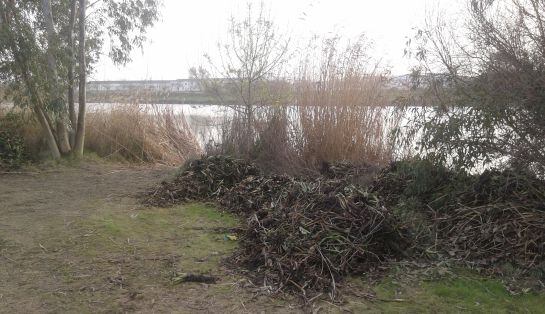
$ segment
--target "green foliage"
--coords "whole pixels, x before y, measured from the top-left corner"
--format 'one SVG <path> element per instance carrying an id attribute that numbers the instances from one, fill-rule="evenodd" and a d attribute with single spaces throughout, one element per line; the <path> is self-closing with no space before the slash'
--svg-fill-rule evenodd
<path id="1" fill-rule="evenodd" d="M 24 139 L 18 131 L 21 129 L 23 121 L 19 115 L 12 113 L 8 113 L 8 114 L 0 118 L 0 168 L 9 168 L 7 169 L 15 168 L 21 165 L 26 159 Z"/>
<path id="2" fill-rule="evenodd" d="M 382 171 L 374 188 L 378 192 L 385 195 L 384 197 L 389 205 L 407 207 L 414 209 L 426 208 L 429 204 L 433 204 L 435 208 L 440 208 L 445 204 L 454 202 L 457 192 L 468 186 L 472 177 L 463 171 L 453 171 L 444 166 L 429 159 L 414 158 L 395 162 Z"/>
<path id="3" fill-rule="evenodd" d="M 152 26 L 157 21 L 159 14 L 158 9 L 162 0 L 107 0 L 103 7 L 99 9 L 98 22 L 103 23 L 110 38 L 111 45 L 109 55 L 114 62 L 120 64 L 125 64 L 131 61 L 130 56 L 130 52 L 135 48 L 142 48 L 142 45 L 146 39 L 146 30 Z"/>
<path id="4" fill-rule="evenodd" d="M 36 112 L 52 155 L 56 158 L 70 153 L 73 148 L 81 154 L 84 127 L 77 128 L 76 121 L 84 120 L 85 110 L 80 110 L 77 117 L 72 105 L 73 98 L 67 100 L 65 95 L 71 95 L 78 83 L 86 82 L 86 73 L 90 73 L 102 54 L 104 43 L 109 39 L 110 56 L 115 64 L 124 64 L 130 61 L 130 53 L 136 48 L 141 48 L 146 38 L 146 31 L 157 21 L 159 13 L 158 8 L 161 0 L 109 0 L 99 1 L 55 0 L 26 0 L 22 1 L 0 1 L 0 85 L 8 87 L 5 96 L 18 107 L 31 107 Z M 69 131 L 76 131 L 75 143 L 69 143 Z M 76 29 L 81 30 L 76 37 Z M 80 75 L 73 77 L 76 72 Z"/>
<path id="5" fill-rule="evenodd" d="M 52 79 L 47 77 L 47 51 L 45 27 L 41 0 L 27 0 L 10 3 L 0 3 L 0 82 L 8 85 L 9 96 L 16 104 L 24 106 L 33 105 L 42 101 L 52 111 L 66 110 L 64 101 L 50 99 Z M 141 48 L 146 38 L 145 33 L 158 19 L 161 0 L 108 0 L 94 2 L 89 5 L 86 27 L 87 71 L 91 71 L 98 61 L 103 49 L 104 43 L 108 40 L 110 50 L 109 55 L 115 63 L 124 64 L 130 61 L 130 53 L 136 48 Z M 69 27 L 70 1 L 51 0 L 55 32 L 53 52 L 56 59 L 58 79 L 66 85 L 70 61 L 76 63 L 68 45 L 68 39 L 71 31 Z M 76 39 L 76 47 L 80 44 Z"/>
<path id="6" fill-rule="evenodd" d="M 416 80 L 426 92 L 422 95 L 416 95 L 409 103 L 410 107 L 422 106 L 410 114 L 410 134 L 414 139 L 408 142 L 413 146 L 415 137 L 418 141 L 418 149 L 439 161 L 461 169 L 477 169 L 483 165 L 497 165 L 501 163 L 515 163 L 531 167 L 540 174 L 545 174 L 545 144 L 543 135 L 545 131 L 545 91 L 542 86 L 545 75 L 545 51 L 543 45 L 545 34 L 540 27 L 545 16 L 545 5 L 542 1 L 526 0 L 516 1 L 500 0 L 496 1 L 480 0 L 471 0 L 465 16 L 457 16 L 458 21 L 446 21 L 441 16 L 418 33 L 416 42 L 420 42 L 416 54 L 421 63 Z M 463 29 L 450 29 L 448 25 L 458 23 Z"/>

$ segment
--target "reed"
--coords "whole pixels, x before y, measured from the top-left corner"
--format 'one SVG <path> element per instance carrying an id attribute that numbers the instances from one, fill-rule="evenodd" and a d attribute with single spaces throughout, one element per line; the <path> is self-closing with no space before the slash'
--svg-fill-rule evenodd
<path id="1" fill-rule="evenodd" d="M 316 59 L 309 55 L 302 64 L 295 86 L 295 97 L 299 115 L 299 132 L 297 147 L 302 157 L 311 163 L 342 160 L 360 163 L 383 165 L 392 159 L 392 146 L 388 135 L 393 121 L 388 108 L 388 102 L 385 93 L 386 73 L 379 64 L 368 56 L 370 45 L 364 36 L 351 43 L 344 43 L 338 36 L 321 41 L 318 45 L 322 52 Z"/>
<path id="2" fill-rule="evenodd" d="M 90 111 L 88 115 L 86 140 L 85 145 L 86 149 L 95 153 L 103 158 L 120 159 L 132 162 L 151 162 L 156 163 L 179 164 L 200 153 L 200 146 L 191 131 L 183 115 L 175 113 L 171 107 L 152 105 L 146 106 L 134 104 L 117 104 L 108 108 L 98 108 Z"/>
<path id="3" fill-rule="evenodd" d="M 175 113 L 170 106 L 127 104 L 116 104 L 105 108 L 100 106 L 89 109 L 86 128 L 85 150 L 95 154 L 102 158 L 119 161 L 142 163 L 158 163 L 178 165 L 193 157 L 197 156 L 201 153 L 201 149 L 183 114 Z M 8 127 L 7 123 L 1 123 L 9 111 L 12 117 L 9 127 L 23 139 L 25 154 L 29 159 L 38 160 L 48 155 L 46 144 L 39 125 L 30 111 L 17 108 L 0 108 L 0 122 L 2 126 Z"/>
<path id="4" fill-rule="evenodd" d="M 389 98 L 386 94 L 387 72 L 367 54 L 370 46 L 364 36 L 351 43 L 336 37 L 320 41 L 301 55 L 299 65 L 294 78 L 289 80 L 289 90 L 283 89 L 276 91 L 282 94 L 270 95 L 271 102 L 254 107 L 251 127 L 255 136 L 249 157 L 262 164 L 267 169 L 281 169 L 291 173 L 295 168 L 318 169 L 324 162 L 347 161 L 357 164 L 384 165 L 393 159 L 393 146 L 389 136 L 399 119 L 393 115 L 397 112 L 389 107 Z M 241 144 L 245 142 L 247 132 L 246 117 L 235 114 L 227 118 L 222 131 L 221 143 L 214 148 L 216 153 L 232 154 L 245 156 L 246 150 Z M 322 51 L 316 57 L 315 51 Z"/>

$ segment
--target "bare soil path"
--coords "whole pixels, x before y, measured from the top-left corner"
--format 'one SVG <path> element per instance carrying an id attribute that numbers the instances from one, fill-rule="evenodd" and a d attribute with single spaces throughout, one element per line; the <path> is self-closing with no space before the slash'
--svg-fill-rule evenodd
<path id="1" fill-rule="evenodd" d="M 115 165 L 83 164 L 78 166 L 60 167 L 34 173 L 12 174 L 0 174 L 0 313 L 25 313 L 46 312 L 57 313 L 136 312 L 155 313 L 220 312 L 291 311 L 289 304 L 258 298 L 241 287 L 241 278 L 232 275 L 221 266 L 220 260 L 231 252 L 235 244 L 225 238 L 225 227 L 235 226 L 236 221 L 231 217 L 220 214 L 210 207 L 198 204 L 168 209 L 142 209 L 137 203 L 135 194 L 168 177 L 174 170 L 170 168 L 139 168 Z M 179 274 L 188 272 L 209 273 L 222 278 L 218 284 L 212 285 L 193 283 L 175 285 L 171 280 Z"/>

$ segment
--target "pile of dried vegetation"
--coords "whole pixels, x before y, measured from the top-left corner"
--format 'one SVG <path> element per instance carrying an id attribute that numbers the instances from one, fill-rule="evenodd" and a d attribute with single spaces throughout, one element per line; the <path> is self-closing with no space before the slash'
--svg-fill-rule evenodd
<path id="1" fill-rule="evenodd" d="M 374 270 L 385 262 L 404 257 L 407 242 L 395 217 L 383 206 L 376 196 L 365 191 L 363 187 L 354 185 L 342 180 L 317 179 L 313 182 L 292 180 L 284 177 L 246 179 L 232 191 L 228 208 L 248 208 L 253 210 L 242 229 L 240 247 L 234 258 L 237 265 L 241 265 L 253 272 L 254 276 L 272 290 L 288 290 L 298 293 L 307 299 L 322 293 L 328 293 L 334 299 L 337 285 L 346 275 L 357 274 Z"/>
<path id="2" fill-rule="evenodd" d="M 413 160 L 394 163 L 382 171 L 373 184 L 372 189 L 393 209 L 397 216 L 417 215 L 419 219 L 417 224 L 413 224 L 413 229 L 419 229 L 419 236 L 415 240 L 422 249 L 433 248 L 459 261 L 479 267 L 492 266 L 507 262 L 527 269 L 545 263 L 545 182 L 527 169 L 488 170 L 478 175 L 455 172 L 423 160 Z"/>
<path id="3" fill-rule="evenodd" d="M 407 242 L 395 217 L 382 204 L 375 194 L 367 192 L 364 186 L 351 183 L 348 179 L 320 177 L 312 181 L 286 176 L 263 176 L 256 167 L 241 160 L 223 156 L 212 156 L 189 162 L 172 181 L 163 183 L 148 193 L 145 200 L 146 204 L 158 206 L 172 205 L 189 200 L 215 200 L 226 209 L 244 218 L 246 223 L 241 227 L 240 246 L 233 259 L 235 264 L 251 271 L 254 277 L 265 283 L 273 291 L 293 291 L 307 298 L 326 292 L 335 297 L 338 285 L 344 276 L 373 270 L 387 261 L 403 257 Z"/>
<path id="4" fill-rule="evenodd" d="M 509 262 L 525 268 L 531 268 L 545 262 L 545 182 L 528 171 L 508 169 L 503 171 L 497 170 L 486 171 L 481 175 L 474 177 L 473 182 L 457 194 L 457 204 L 450 204 L 438 220 L 439 234 L 444 235 L 444 246 L 449 249 L 449 254 L 479 266 L 493 265 L 502 262 Z"/>
<path id="5" fill-rule="evenodd" d="M 208 156 L 187 162 L 173 180 L 169 181 L 164 181 L 158 186 L 147 192 L 144 198 L 144 203 L 153 206 L 169 206 L 182 203 L 191 200 L 207 200 L 218 199 L 237 184 L 247 177 L 260 174 L 259 169 L 254 165 L 243 160 L 225 156 L 217 155 L 219 156 Z"/>
<path id="6" fill-rule="evenodd" d="M 187 163 L 174 180 L 162 184 L 147 194 L 146 204 L 160 206 L 176 204 L 189 200 L 214 200 L 225 209 L 243 218 L 239 248 L 233 257 L 234 264 L 249 270 L 251 275 L 271 291 L 290 291 L 300 294 L 307 300 L 325 293 L 335 298 L 338 286 L 345 276 L 383 269 L 390 261 L 424 256 L 459 261 L 482 267 L 507 262 L 524 267 L 533 267 L 545 261 L 545 183 L 528 172 L 520 170 L 493 170 L 477 175 L 455 172 L 424 160 L 409 160 L 391 164 L 376 176 L 374 181 L 361 185 L 354 178 L 367 172 L 375 174 L 373 167 L 355 167 L 345 163 L 324 165 L 323 173 L 311 180 L 282 175 L 265 176 L 251 163 L 225 156 L 211 156 Z M 440 254 L 420 254 L 430 251 Z"/>

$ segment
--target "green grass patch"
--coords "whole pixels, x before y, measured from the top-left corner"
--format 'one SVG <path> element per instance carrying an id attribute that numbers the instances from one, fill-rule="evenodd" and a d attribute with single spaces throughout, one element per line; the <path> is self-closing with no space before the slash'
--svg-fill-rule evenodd
<path id="1" fill-rule="evenodd" d="M 514 313 L 545 313 L 545 295 L 532 293 L 512 296 L 499 280 L 487 278 L 476 275 L 468 275 L 464 274 L 440 280 L 412 282 L 408 283 L 392 278 L 386 279 L 372 288 L 377 294 L 377 300 L 372 302 L 355 298 L 350 299 L 350 307 L 356 312 L 362 311 L 388 313 Z"/>
<path id="2" fill-rule="evenodd" d="M 202 272 L 211 270 L 218 266 L 221 258 L 229 254 L 236 248 L 237 242 L 228 239 L 229 229 L 237 225 L 237 221 L 233 216 L 218 211 L 212 207 L 204 204 L 192 204 L 169 208 L 150 208 L 128 212 L 107 212 L 99 213 L 82 223 L 81 230 L 89 230 L 89 235 L 84 244 L 80 246 L 81 253 L 91 257 L 98 257 L 107 254 L 119 254 L 123 252 L 136 252 L 143 255 L 161 255 L 170 254 L 182 257 L 182 266 L 188 271 Z"/>
<path id="3" fill-rule="evenodd" d="M 227 213 L 218 211 L 218 210 L 210 206 L 202 204 L 192 204 L 184 207 L 185 215 L 189 218 L 190 221 L 210 223 L 216 226 L 223 227 L 235 227 L 237 224 L 237 220 L 231 215 Z M 207 221 L 203 221 L 203 217 Z"/>
<path id="4" fill-rule="evenodd" d="M 447 305 L 451 305 L 455 308 L 460 309 L 464 309 L 471 312 L 478 312 L 511 313 L 515 312 L 526 313 L 545 313 L 545 295 L 541 294 L 526 294 L 513 296 L 507 291 L 502 283 L 498 280 L 475 277 L 464 277 L 442 282 L 432 282 L 424 284 L 424 289 Z"/>
<path id="5" fill-rule="evenodd" d="M 214 230 L 218 228 L 230 228 L 236 226 L 237 222 L 233 216 L 218 211 L 212 207 L 204 204 L 192 204 L 170 208 L 153 208 L 133 211 L 129 213 L 106 213 L 100 214 L 94 217 L 88 222 L 89 226 L 95 227 L 105 235 L 125 237 L 145 237 L 164 236 L 165 233 L 170 233 L 179 231 L 186 232 L 191 232 L 192 229 L 199 230 Z"/>

